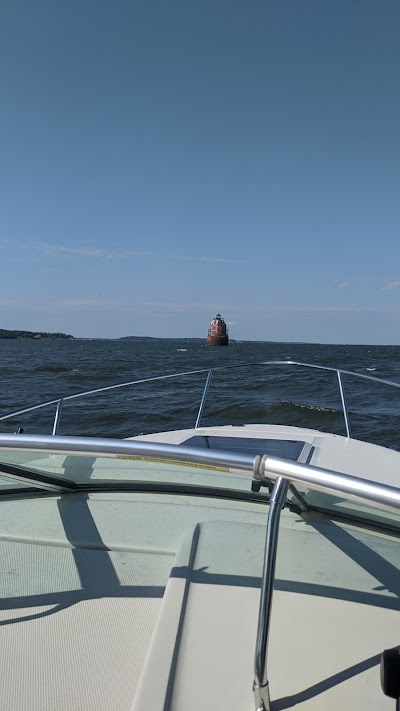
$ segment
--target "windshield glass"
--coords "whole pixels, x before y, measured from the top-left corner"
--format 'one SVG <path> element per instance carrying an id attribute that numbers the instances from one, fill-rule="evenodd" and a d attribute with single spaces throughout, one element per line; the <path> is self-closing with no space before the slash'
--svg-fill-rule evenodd
<path id="1" fill-rule="evenodd" d="M 297 484 L 297 488 L 310 508 L 319 510 L 335 516 L 362 520 L 373 525 L 379 525 L 396 529 L 400 531 L 400 515 L 392 511 L 386 511 L 376 507 L 340 497 L 307 488 Z"/>
<path id="2" fill-rule="evenodd" d="M 184 485 L 246 492 L 250 494 L 250 472 L 246 472 L 206 463 L 202 464 L 194 462 L 159 458 L 151 456 L 119 455 L 111 456 L 100 456 L 72 453 L 59 453 L 0 450 L 0 490 L 18 487 L 20 483 L 18 475 L 30 475 L 33 479 L 37 476 L 53 477 L 55 482 L 59 481 L 61 487 L 68 487 L 68 483 L 79 487 L 113 486 L 144 483 L 150 486 L 158 484 Z M 14 484 L 10 483 L 14 473 Z"/>
<path id="3" fill-rule="evenodd" d="M 115 455 L 99 456 L 72 452 L 68 454 L 48 451 L 37 452 L 10 450 L 0 450 L 0 493 L 31 490 L 37 486 L 41 489 L 57 492 L 57 486 L 60 492 L 79 489 L 132 488 L 166 489 L 170 486 L 189 493 L 206 493 L 212 495 L 223 489 L 228 497 L 233 495 L 237 498 L 248 499 L 251 494 L 252 471 L 249 466 L 247 471 L 212 464 L 161 458 L 155 456 Z M 367 505 L 298 485 L 297 490 L 310 508 L 320 510 L 329 514 L 360 520 L 377 525 L 383 525 L 400 531 L 400 514 L 384 511 L 376 507 Z M 264 487 L 257 496 L 268 499 L 270 493 Z M 288 496 L 296 502 L 293 489 Z"/>

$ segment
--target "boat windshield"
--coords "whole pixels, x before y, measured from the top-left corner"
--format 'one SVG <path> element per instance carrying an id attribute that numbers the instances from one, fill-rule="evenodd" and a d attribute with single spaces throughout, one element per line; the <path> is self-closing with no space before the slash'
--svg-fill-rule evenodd
<path id="1" fill-rule="evenodd" d="M 109 455 L 85 454 L 74 452 L 34 451 L 11 449 L 0 449 L 0 495 L 45 492 L 62 493 L 73 491 L 103 491 L 107 490 L 154 491 L 199 495 L 216 496 L 246 500 L 255 499 L 267 501 L 269 497 L 268 489 L 261 489 L 260 494 L 251 492 L 252 471 L 250 467 L 239 469 L 211 463 L 201 463 L 171 458 L 165 459 L 155 456 L 123 454 Z M 297 491 L 310 509 L 383 527 L 400 532 L 400 514 L 378 508 L 308 488 L 303 485 L 297 485 Z M 288 498 L 298 503 L 292 489 Z"/>
<path id="2" fill-rule="evenodd" d="M 0 454 L 0 494 L 38 486 L 42 489 L 66 491 L 84 489 L 129 489 L 142 488 L 172 490 L 188 488 L 190 492 L 194 487 L 203 489 L 232 491 L 239 499 L 242 492 L 244 496 L 250 493 L 250 471 L 237 470 L 211 463 L 203 463 L 129 454 L 122 454 L 102 456 L 70 452 L 38 452 L 1 449 Z M 268 499 L 268 494 L 261 492 L 263 498 Z"/>
<path id="3" fill-rule="evenodd" d="M 376 507 L 326 493 L 305 488 L 298 485 L 296 486 L 311 510 L 316 510 L 331 516 L 363 522 L 380 527 L 388 528 L 392 530 L 400 531 L 400 514 L 393 511 L 386 511 Z"/>

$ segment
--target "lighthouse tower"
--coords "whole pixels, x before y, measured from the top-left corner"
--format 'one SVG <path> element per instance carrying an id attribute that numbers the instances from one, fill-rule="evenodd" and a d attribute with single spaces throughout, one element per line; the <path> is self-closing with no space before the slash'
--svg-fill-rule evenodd
<path id="1" fill-rule="evenodd" d="M 218 312 L 215 318 L 211 322 L 208 333 L 207 342 L 208 345 L 223 346 L 228 346 L 229 342 L 226 323 Z"/>

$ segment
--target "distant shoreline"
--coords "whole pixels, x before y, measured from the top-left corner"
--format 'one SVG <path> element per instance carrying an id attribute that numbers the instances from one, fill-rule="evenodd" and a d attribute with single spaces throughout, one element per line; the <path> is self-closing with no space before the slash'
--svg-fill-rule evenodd
<path id="1" fill-rule="evenodd" d="M 159 341 L 203 343 L 206 345 L 206 337 L 168 336 L 132 336 L 112 337 L 90 336 L 73 336 L 69 334 L 61 333 L 41 332 L 0 329 L 0 339 L 5 340 L 73 340 L 76 342 L 82 341 L 139 342 L 144 342 L 153 343 Z M 233 346 L 244 344 L 255 344 L 290 346 L 304 346 L 339 347 L 343 348 L 350 347 L 367 348 L 371 347 L 400 348 L 400 344 L 388 343 L 355 343 L 343 342 L 333 343 L 313 341 L 284 341 L 264 340 L 242 339 L 230 339 L 230 344 Z"/>
<path id="2" fill-rule="evenodd" d="M 4 339 L 8 340 L 13 339 L 73 339 L 74 337 L 68 334 L 60 333 L 39 332 L 27 331 L 0 329 L 0 339 Z"/>

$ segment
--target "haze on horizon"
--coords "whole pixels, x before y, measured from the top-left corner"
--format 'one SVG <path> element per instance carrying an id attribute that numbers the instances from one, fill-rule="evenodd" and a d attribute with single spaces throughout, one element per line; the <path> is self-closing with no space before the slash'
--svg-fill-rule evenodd
<path id="1" fill-rule="evenodd" d="M 136 2 L 89 0 L 82 3 L 59 0 L 5 0 L 0 11 L 0 80 L 2 88 L 2 136 L 0 237 L 2 270 L 0 301 L 2 328 L 39 331 L 61 331 L 79 337 L 151 336 L 205 338 L 211 318 L 219 311 L 228 323 L 231 339 L 245 340 L 328 343 L 400 344 L 400 3 L 396 0 L 335 0 L 286 0 L 227 0 L 193 3 L 182 0 Z"/>

